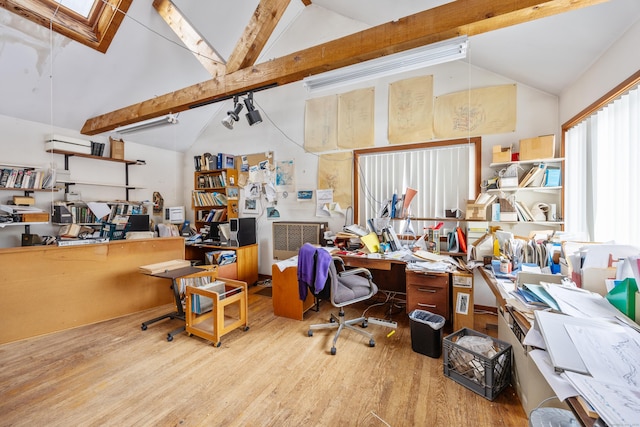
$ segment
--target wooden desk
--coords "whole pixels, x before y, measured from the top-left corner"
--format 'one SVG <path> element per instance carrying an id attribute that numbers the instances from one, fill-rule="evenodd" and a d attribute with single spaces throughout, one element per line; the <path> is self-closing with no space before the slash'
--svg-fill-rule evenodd
<path id="1" fill-rule="evenodd" d="M 343 255 L 339 255 L 344 261 L 346 266 L 355 267 L 363 267 L 370 270 L 372 274 L 374 282 L 380 290 L 391 292 L 406 293 L 406 279 L 405 268 L 406 264 L 404 261 L 398 260 L 379 258 L 370 258 L 358 256 Z"/>
<path id="2" fill-rule="evenodd" d="M 61 247 L 53 246 L 38 246 L 0 249 L 0 295 L 0 344 L 99 322 L 170 303 L 174 298 L 160 284 L 167 284 L 163 279 L 142 275 L 138 271 L 138 266 L 184 258 L 184 237 L 161 238 L 112 241 L 108 243 Z"/>
<path id="3" fill-rule="evenodd" d="M 528 322 L 518 313 L 507 307 L 505 298 L 494 276 L 484 268 L 479 268 L 480 272 L 485 281 L 496 297 L 499 309 L 498 318 L 499 338 L 511 344 L 513 349 L 512 381 L 522 404 L 527 414 L 546 398 L 556 395 L 551 388 L 527 353 L 527 348 L 521 343 L 529 329 Z M 566 405 L 559 405 L 559 407 L 569 408 L 583 426 L 592 427 L 596 421 L 589 417 L 575 397 L 567 399 Z"/>
<path id="4" fill-rule="evenodd" d="M 278 316 L 285 317 L 297 320 L 303 320 L 304 313 L 314 306 L 314 298 L 313 294 L 309 292 L 305 301 L 300 301 L 297 273 L 297 266 L 290 266 L 281 271 L 277 264 L 272 264 L 272 299 L 274 314 Z"/>
<path id="5" fill-rule="evenodd" d="M 197 245 L 189 245 L 185 246 L 185 259 L 205 261 L 205 253 L 214 250 L 232 250 L 236 252 L 236 277 L 228 277 L 224 275 L 224 267 L 219 273 L 220 277 L 225 277 L 239 280 L 245 282 L 249 285 L 255 284 L 258 280 L 258 244 L 253 244 L 239 247 L 225 246 L 219 246 L 203 244 Z"/>

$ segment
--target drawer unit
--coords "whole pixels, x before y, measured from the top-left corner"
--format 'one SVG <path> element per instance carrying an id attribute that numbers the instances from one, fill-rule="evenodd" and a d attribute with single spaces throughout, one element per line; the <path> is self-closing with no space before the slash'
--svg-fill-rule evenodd
<path id="1" fill-rule="evenodd" d="M 411 271 L 406 271 L 406 285 L 407 301 L 406 310 L 408 314 L 415 309 L 425 310 L 442 316 L 448 320 L 450 315 L 449 280 L 449 273 L 427 273 Z"/>

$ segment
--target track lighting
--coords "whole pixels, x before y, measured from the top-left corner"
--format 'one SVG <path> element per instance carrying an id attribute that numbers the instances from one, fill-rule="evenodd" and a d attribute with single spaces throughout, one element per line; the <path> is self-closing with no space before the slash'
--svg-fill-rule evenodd
<path id="1" fill-rule="evenodd" d="M 222 124 L 227 128 L 231 130 L 233 129 L 234 121 L 236 122 L 239 121 L 239 114 L 243 107 L 238 101 L 238 96 L 234 96 L 234 109 L 227 112 L 227 116 L 222 120 Z"/>
<path id="2" fill-rule="evenodd" d="M 246 115 L 247 120 L 250 126 L 262 122 L 262 118 L 260 112 L 256 110 L 253 101 L 253 92 L 246 92 L 246 97 L 243 101 L 248 111 Z M 243 106 L 239 101 L 239 94 L 234 97 L 234 109 L 230 111 L 227 111 L 227 116 L 222 120 L 222 124 L 229 129 L 232 130 L 235 122 L 239 121 L 239 114 L 243 107 Z"/>
<path id="3" fill-rule="evenodd" d="M 250 126 L 254 125 L 254 124 L 262 122 L 262 118 L 259 111 L 255 109 L 253 102 L 253 93 L 250 91 L 244 101 L 246 107 L 248 111 L 246 117 Z"/>

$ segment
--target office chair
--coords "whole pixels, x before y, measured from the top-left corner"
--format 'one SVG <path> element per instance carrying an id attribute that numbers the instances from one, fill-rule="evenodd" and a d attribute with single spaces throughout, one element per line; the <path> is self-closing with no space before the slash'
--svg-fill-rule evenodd
<path id="1" fill-rule="evenodd" d="M 366 317 L 361 317 L 349 320 L 345 319 L 344 306 L 356 303 L 370 298 L 378 292 L 378 288 L 372 280 L 372 276 L 370 271 L 364 268 L 359 268 L 345 269 L 344 261 L 339 257 L 333 256 L 329 266 L 327 283 L 330 283 L 330 300 L 333 306 L 339 308 L 339 313 L 337 317 L 332 313 L 330 323 L 318 324 L 311 325 L 307 336 L 313 336 L 313 331 L 320 329 L 337 329 L 331 349 L 331 354 L 336 355 L 336 343 L 339 336 L 343 329 L 350 329 L 369 338 L 369 347 L 375 347 L 375 341 L 372 334 L 352 325 L 362 323 L 362 328 L 366 328 L 368 324 Z"/>

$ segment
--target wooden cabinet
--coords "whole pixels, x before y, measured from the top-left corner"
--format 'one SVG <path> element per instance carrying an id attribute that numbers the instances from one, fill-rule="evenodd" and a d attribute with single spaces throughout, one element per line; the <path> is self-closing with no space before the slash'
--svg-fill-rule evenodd
<path id="1" fill-rule="evenodd" d="M 297 273 L 297 266 L 288 266 L 283 270 L 276 264 L 272 264 L 272 299 L 274 315 L 299 320 L 303 320 L 305 312 L 314 306 L 314 296 L 310 291 L 304 301 L 300 300 L 300 296 Z"/>
<path id="2" fill-rule="evenodd" d="M 406 271 L 406 289 L 407 301 L 406 308 L 407 314 L 416 309 L 428 311 L 443 316 L 446 320 L 450 320 L 449 273 L 428 273 L 413 271 Z"/>
<path id="3" fill-rule="evenodd" d="M 194 190 L 192 196 L 192 208 L 194 211 L 194 218 L 196 229 L 200 229 L 208 222 L 224 222 L 231 218 L 238 218 L 238 179 L 237 170 L 233 169 L 218 169 L 216 170 L 207 170 L 194 172 Z"/>
<path id="4" fill-rule="evenodd" d="M 225 246 L 203 245 L 189 245 L 185 247 L 185 259 L 204 261 L 206 252 L 218 250 L 231 250 L 236 252 L 236 262 L 232 264 L 223 265 L 219 273 L 219 277 L 232 278 L 237 278 L 237 280 L 244 281 L 250 286 L 254 284 L 258 281 L 258 244 L 236 247 Z M 236 277 L 233 277 L 234 270 Z"/>

